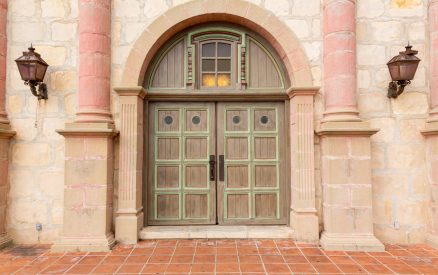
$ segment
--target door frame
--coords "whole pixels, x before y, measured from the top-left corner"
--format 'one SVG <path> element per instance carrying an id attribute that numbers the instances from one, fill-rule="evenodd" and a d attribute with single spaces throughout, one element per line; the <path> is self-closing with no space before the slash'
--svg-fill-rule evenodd
<path id="1" fill-rule="evenodd" d="M 176 92 L 151 92 L 147 93 L 144 99 L 144 106 L 143 119 L 144 123 L 143 136 L 144 134 L 143 158 L 147 163 L 143 163 L 142 201 L 143 205 L 144 221 L 143 226 L 148 226 L 148 217 L 149 213 L 148 204 L 148 193 L 149 189 L 148 184 L 150 171 L 148 170 L 149 165 L 149 133 L 151 125 L 149 116 L 149 103 L 156 102 L 241 102 L 245 103 L 258 102 L 284 102 L 284 129 L 283 133 L 284 137 L 284 145 L 286 152 L 291 152 L 290 131 L 290 102 L 288 94 L 283 91 L 278 91 L 236 92 L 210 91 L 206 93 L 198 91 L 191 91 L 182 93 Z M 286 225 L 290 225 L 290 215 L 288 214 L 291 203 L 291 173 L 285 172 L 286 183 L 285 207 Z M 291 167 L 291 153 L 285 153 L 285 162 L 284 167 Z"/>

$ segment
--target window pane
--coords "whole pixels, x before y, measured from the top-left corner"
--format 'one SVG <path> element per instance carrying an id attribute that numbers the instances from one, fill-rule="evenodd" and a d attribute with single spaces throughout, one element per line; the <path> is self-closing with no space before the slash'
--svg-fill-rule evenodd
<path id="1" fill-rule="evenodd" d="M 203 60 L 202 61 L 202 71 L 205 72 L 215 72 L 215 60 L 213 59 L 205 59 Z"/>
<path id="2" fill-rule="evenodd" d="M 231 55 L 231 45 L 229 44 L 222 43 L 218 43 L 218 57 L 230 57 Z"/>
<path id="3" fill-rule="evenodd" d="M 230 74 L 218 74 L 218 86 L 221 87 L 226 87 L 231 85 L 231 79 Z"/>
<path id="4" fill-rule="evenodd" d="M 231 71 L 231 60 L 227 59 L 219 59 L 218 62 L 218 71 L 221 72 L 227 72 Z"/>
<path id="5" fill-rule="evenodd" d="M 205 57 L 214 57 L 215 55 L 215 43 L 207 43 L 202 45 L 202 56 Z"/>
<path id="6" fill-rule="evenodd" d="M 216 85 L 216 83 L 215 74 L 202 74 L 202 86 L 211 87 L 215 87 Z"/>

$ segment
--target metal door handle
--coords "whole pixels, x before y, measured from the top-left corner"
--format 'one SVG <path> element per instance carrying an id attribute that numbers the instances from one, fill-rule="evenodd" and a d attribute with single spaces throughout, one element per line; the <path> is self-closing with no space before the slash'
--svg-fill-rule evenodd
<path id="1" fill-rule="evenodd" d="M 211 181 L 215 180 L 215 165 L 216 161 L 215 159 L 215 155 L 210 155 L 210 161 L 209 159 L 210 169 L 210 179 Z"/>
<path id="2" fill-rule="evenodd" d="M 224 155 L 219 155 L 219 179 L 220 181 L 224 181 Z"/>

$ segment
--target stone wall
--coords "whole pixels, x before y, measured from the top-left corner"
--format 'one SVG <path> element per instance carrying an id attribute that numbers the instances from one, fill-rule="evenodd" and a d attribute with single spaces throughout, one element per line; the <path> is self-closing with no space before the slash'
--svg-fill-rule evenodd
<path id="1" fill-rule="evenodd" d="M 358 99 L 360 116 L 371 123 L 372 127 L 381 129 L 372 138 L 372 173 L 375 233 L 377 237 L 386 242 L 410 243 L 424 241 L 429 203 L 429 195 L 427 173 L 425 140 L 421 133 L 429 111 L 428 70 L 427 6 L 429 1 L 413 0 L 396 0 L 390 1 L 374 0 L 358 1 L 357 21 L 358 73 Z M 403 94 L 396 99 L 390 99 L 386 97 L 389 78 L 386 62 L 400 51 L 409 41 L 419 52 L 419 58 L 423 60 L 420 64 L 415 78 Z"/>
<path id="2" fill-rule="evenodd" d="M 7 97 L 6 109 L 12 127 L 18 134 L 11 140 L 10 191 L 8 197 L 8 211 L 7 220 L 8 232 L 16 243 L 52 242 L 58 238 L 63 221 L 64 138 L 54 130 L 64 127 L 64 123 L 74 118 L 76 101 L 78 53 L 77 30 L 77 0 L 13 0 L 9 1 L 8 20 Z M 49 99 L 38 104 L 37 100 L 30 92 L 29 88 L 22 83 L 14 60 L 29 47 L 31 42 L 50 66 L 45 80 L 49 91 Z M 39 234 L 35 229 L 35 223 L 42 223 L 43 229 Z M 37 127 L 35 124 L 37 111 Z"/>
<path id="3" fill-rule="evenodd" d="M 424 125 L 428 110 L 427 65 L 427 0 L 357 0 L 358 94 L 360 114 L 362 118 L 371 122 L 372 126 L 381 129 L 372 139 L 374 214 L 376 235 L 384 242 L 420 242 L 424 240 L 427 221 L 428 194 L 425 155 L 425 143 L 420 131 Z M 7 218 L 9 234 L 18 243 L 52 242 L 57 239 L 62 226 L 64 138 L 54 131 L 74 118 L 76 103 L 78 52 L 77 17 L 77 0 L 9 0 L 7 110 L 13 128 L 18 134 L 12 141 L 11 152 L 9 205 Z M 134 43 L 146 26 L 167 10 L 189 0 L 112 0 L 112 87 L 119 86 L 127 57 Z M 322 0 L 252 0 L 250 1 L 271 11 L 288 25 L 301 41 L 310 63 L 315 86 L 321 85 L 323 72 L 322 68 L 322 32 L 321 28 Z M 423 61 L 411 86 L 396 100 L 386 99 L 386 88 L 390 78 L 385 63 L 402 48 L 409 40 L 419 52 Z M 50 65 L 46 80 L 49 90 L 49 100 L 37 106 L 37 101 L 20 80 L 14 61 L 29 45 L 30 40 Z M 322 193 L 319 169 L 319 145 L 316 144 L 317 209 L 321 209 Z M 323 87 L 320 94 L 315 97 L 316 120 L 322 119 L 323 109 Z M 112 109 L 117 129 L 119 124 L 118 108 L 119 104 L 118 96 L 112 92 Z M 34 229 L 37 222 L 43 223 L 43 231 L 38 234 Z M 35 115 L 38 108 L 38 127 L 34 127 Z"/>

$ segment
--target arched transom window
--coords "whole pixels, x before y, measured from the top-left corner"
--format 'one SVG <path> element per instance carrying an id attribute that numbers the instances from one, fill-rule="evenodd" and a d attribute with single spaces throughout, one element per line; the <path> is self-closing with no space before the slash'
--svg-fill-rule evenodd
<path id="1" fill-rule="evenodd" d="M 239 28 L 211 26 L 192 29 L 182 33 L 164 46 L 155 59 L 148 71 L 145 84 L 146 88 L 152 90 L 168 89 L 217 90 L 230 90 L 265 89 L 271 90 L 284 89 L 288 80 L 286 79 L 282 63 L 270 46 L 260 37 L 250 32 Z"/>

